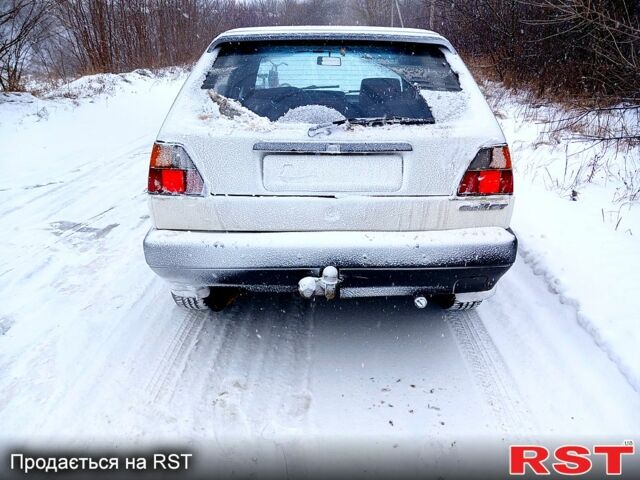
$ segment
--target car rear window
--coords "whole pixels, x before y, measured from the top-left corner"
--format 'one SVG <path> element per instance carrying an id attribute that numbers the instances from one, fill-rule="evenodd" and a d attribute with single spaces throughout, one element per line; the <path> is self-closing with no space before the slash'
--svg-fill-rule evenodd
<path id="1" fill-rule="evenodd" d="M 335 112 L 336 118 L 364 118 L 397 117 L 429 120 L 433 119 L 428 105 L 419 90 L 460 91 L 460 84 L 441 50 L 437 46 L 416 44 L 307 42 L 301 43 L 247 42 L 238 44 L 223 44 L 215 61 L 207 74 L 202 87 L 234 100 L 255 113 L 274 121 L 288 116 L 295 117 L 294 112 L 298 110 L 313 107 Z"/>

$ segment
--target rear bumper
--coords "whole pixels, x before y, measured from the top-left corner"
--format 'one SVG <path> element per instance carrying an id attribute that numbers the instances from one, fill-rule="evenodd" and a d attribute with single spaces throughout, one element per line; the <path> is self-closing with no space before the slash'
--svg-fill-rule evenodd
<path id="1" fill-rule="evenodd" d="M 479 228 L 422 232 L 290 232 L 256 233 L 194 232 L 151 229 L 144 240 L 144 252 L 147 263 L 155 273 L 176 285 L 207 286 L 240 286 L 254 290 L 296 290 L 298 282 L 302 277 L 320 274 L 323 267 L 330 265 L 339 268 L 343 297 L 350 291 L 364 291 L 373 287 L 378 288 L 378 293 L 397 294 L 421 293 L 426 294 L 475 292 L 491 290 L 515 260 L 518 242 L 512 231 L 498 227 Z"/>

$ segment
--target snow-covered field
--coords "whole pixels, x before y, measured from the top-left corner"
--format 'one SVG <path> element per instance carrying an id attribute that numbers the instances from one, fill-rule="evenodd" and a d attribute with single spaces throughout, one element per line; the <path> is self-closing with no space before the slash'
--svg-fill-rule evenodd
<path id="1" fill-rule="evenodd" d="M 0 364 L 0 444 L 3 449 L 28 446 L 146 448 L 161 444 L 184 445 L 218 459 L 221 471 L 292 471 L 287 452 L 321 461 L 316 452 L 332 447 L 348 461 L 360 443 L 369 448 L 358 452 L 369 471 L 390 467 L 380 459 L 420 459 L 419 465 L 439 465 L 439 459 L 463 458 L 484 439 L 506 458 L 506 446 L 514 439 L 633 439 L 640 431 L 640 212 L 637 202 L 613 202 L 619 184 L 601 171 L 590 183 L 577 184 L 578 200 L 573 202 L 562 188 L 550 188 L 549 179 L 561 179 L 565 164 L 565 143 L 543 143 L 534 148 L 542 127 L 524 115 L 515 97 L 503 98 L 496 104 L 515 159 L 517 199 L 514 228 L 521 242 L 518 261 L 501 282 L 497 295 L 474 312 L 445 313 L 437 309 L 416 310 L 409 299 L 378 299 L 308 304 L 288 296 L 257 296 L 245 298 L 224 313 L 185 313 L 173 305 L 165 284 L 151 273 L 143 260 L 141 242 L 149 224 L 144 192 L 150 145 L 184 77 L 173 73 L 162 77 L 136 74 L 85 79 L 44 99 L 24 95 L 0 96 Z M 448 462 L 445 468 L 466 468 L 465 463 Z"/>

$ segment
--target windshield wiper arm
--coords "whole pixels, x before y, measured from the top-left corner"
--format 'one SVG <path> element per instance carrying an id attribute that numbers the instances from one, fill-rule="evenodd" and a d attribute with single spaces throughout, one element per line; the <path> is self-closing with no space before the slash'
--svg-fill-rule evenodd
<path id="1" fill-rule="evenodd" d="M 308 85 L 310 86 L 301 87 L 300 90 L 304 90 L 323 89 L 329 89 L 333 88 L 334 89 L 340 88 L 340 85 L 319 85 L 321 86 L 315 85 Z"/>
<path id="2" fill-rule="evenodd" d="M 381 116 L 379 117 L 356 117 L 339 120 L 332 123 L 337 125 L 347 123 L 357 125 L 369 125 L 374 126 L 374 125 L 397 124 L 416 125 L 423 124 L 432 124 L 436 122 L 431 118 L 422 118 L 398 116 Z"/>
<path id="3" fill-rule="evenodd" d="M 307 136 L 312 137 L 323 133 L 330 134 L 333 127 L 343 125 L 358 125 L 377 126 L 389 124 L 419 125 L 426 124 L 434 124 L 435 120 L 432 118 L 419 118 L 396 116 L 383 116 L 379 117 L 357 117 L 347 118 L 326 123 L 322 123 L 309 128 Z"/>

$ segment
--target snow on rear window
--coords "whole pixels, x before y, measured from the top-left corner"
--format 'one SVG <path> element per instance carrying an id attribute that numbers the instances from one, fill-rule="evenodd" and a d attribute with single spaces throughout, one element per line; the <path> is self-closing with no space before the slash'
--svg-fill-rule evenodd
<path id="1" fill-rule="evenodd" d="M 297 107 L 286 112 L 278 121 L 282 122 L 297 123 L 327 123 L 342 120 L 345 118 L 340 112 L 335 109 L 320 105 L 304 105 L 306 106 Z"/>
<path id="2" fill-rule="evenodd" d="M 302 107 L 321 106 L 336 112 L 344 118 L 400 117 L 427 120 L 434 120 L 428 104 L 420 94 L 421 90 L 456 92 L 461 89 L 458 79 L 440 49 L 432 45 L 347 42 L 315 42 L 250 42 L 222 46 L 214 63 L 207 73 L 201 88 L 215 92 L 238 103 L 258 115 L 273 120 L 297 118 Z"/>

